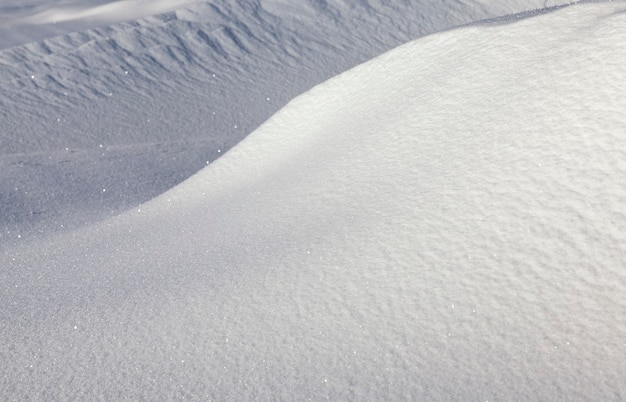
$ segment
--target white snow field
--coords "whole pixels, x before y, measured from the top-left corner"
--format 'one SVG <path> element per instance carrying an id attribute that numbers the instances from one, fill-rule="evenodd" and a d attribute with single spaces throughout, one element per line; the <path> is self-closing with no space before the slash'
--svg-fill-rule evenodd
<path id="1" fill-rule="evenodd" d="M 626 400 L 626 1 L 571 5 L 529 18 L 507 18 L 435 34 L 413 41 L 329 80 L 294 99 L 231 150 L 188 180 L 141 206 L 111 219 L 30 241 L 6 244 L 0 254 L 0 389 L 3 400 L 446 400 Z M 189 125 L 210 130 L 212 105 L 201 104 Z M 45 42 L 15 51 L 45 52 Z M 89 102 L 97 94 L 86 93 L 72 102 Z M 137 94 L 147 89 L 149 82 L 135 81 Z M 24 79 L 24 88 L 44 90 Z M 53 55 L 73 52 L 49 48 Z M 80 141 L 67 133 L 67 142 Z"/>
<path id="2" fill-rule="evenodd" d="M 153 17 L 81 31 L 28 44 L 34 34 L 36 38 L 78 27 L 106 25 L 107 21 L 171 8 L 189 1 L 57 1 L 29 0 L 28 7 L 20 0 L 0 0 L 0 13 L 8 23 L 0 23 L 0 47 L 7 46 L 0 54 L 0 244 L 79 226 L 120 213 L 158 195 L 191 176 L 241 140 L 294 97 L 318 83 L 414 38 L 461 24 L 560 3 L 565 1 L 524 0 L 506 1 L 480 0 L 410 1 L 336 0 L 332 1 L 216 0 L 192 3 L 187 7 Z M 51 24 L 52 16 L 69 21 Z"/>

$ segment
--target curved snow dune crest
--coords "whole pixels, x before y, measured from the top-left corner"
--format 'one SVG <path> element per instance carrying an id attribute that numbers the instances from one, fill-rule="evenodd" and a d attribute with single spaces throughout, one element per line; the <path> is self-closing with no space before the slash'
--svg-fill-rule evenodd
<path id="1" fill-rule="evenodd" d="M 27 237 L 40 230 L 46 233 L 95 221 L 120 212 L 163 193 L 206 165 L 246 136 L 292 98 L 316 84 L 416 37 L 462 24 L 542 6 L 546 1 L 433 1 L 379 2 L 375 1 L 283 2 L 275 0 L 217 0 L 198 2 L 166 14 L 47 39 L 0 52 L 0 193 L 9 198 L 0 201 L 0 244 Z M 549 4 L 561 4 L 564 0 L 551 0 Z"/>
<path id="2" fill-rule="evenodd" d="M 585 112 L 590 122 L 596 116 L 610 115 L 610 123 L 622 124 L 614 114 L 622 101 L 618 90 L 606 89 L 608 83 L 617 88 L 621 82 L 615 82 L 607 75 L 598 78 L 598 90 L 586 96 L 587 86 L 575 86 L 574 68 L 566 66 L 566 60 L 546 61 L 542 59 L 553 48 L 564 47 L 561 37 L 543 37 L 543 30 L 535 35 L 538 43 L 512 45 L 509 52 L 501 52 L 502 46 L 490 45 L 471 58 L 468 53 L 475 52 L 478 45 L 471 44 L 471 52 L 458 51 L 460 41 L 498 31 L 500 22 L 516 22 L 517 26 L 511 35 L 503 28 L 506 41 L 520 34 L 519 26 L 535 24 L 542 12 L 534 11 L 533 20 L 523 23 L 508 16 L 429 36 L 402 46 L 337 76 L 297 97 L 226 154 L 192 177 L 144 206 L 161 208 L 165 199 L 170 206 L 173 199 L 181 199 L 183 209 L 197 201 L 202 209 L 208 197 L 219 197 L 258 182 L 264 187 L 266 178 L 294 172 L 291 168 L 294 163 L 306 175 L 319 175 L 320 169 L 328 169 L 327 162 L 336 158 L 346 159 L 345 148 L 357 148 L 362 141 L 368 144 L 369 135 L 382 136 L 385 142 L 394 142 L 394 131 L 386 127 L 395 115 L 402 122 L 410 120 L 418 124 L 420 136 L 437 135 L 429 140 L 443 150 L 447 146 L 462 149 L 466 141 L 473 143 L 480 141 L 470 128 L 489 126 L 481 136 L 499 143 L 511 139 L 517 144 L 522 133 L 529 129 L 548 142 L 562 130 L 586 130 L 590 127 L 570 127 L 549 122 L 570 122 L 575 126 L 584 119 L 574 115 Z M 585 60 L 571 60 L 582 64 L 587 71 L 601 66 L 591 66 L 591 61 L 602 57 L 613 42 L 601 45 L 595 56 Z M 477 108 L 453 109 L 449 105 L 465 103 L 462 97 L 468 95 L 468 102 L 476 97 Z M 602 18 L 592 15 L 585 19 L 594 30 L 602 29 Z M 352 130 L 324 130 L 329 120 L 345 126 L 354 125 Z M 602 63 L 609 69 L 621 62 L 621 55 L 617 54 Z M 578 29 L 576 25 L 564 25 L 562 36 L 573 35 Z M 500 116 L 484 122 L 480 114 L 472 115 L 477 110 Z M 469 89 L 491 87 L 498 97 Z M 549 91 L 557 91 L 554 96 L 564 93 L 569 99 L 553 99 Z M 452 141 L 446 134 L 452 127 L 459 130 Z M 577 56 L 584 51 L 575 52 L 569 47 L 561 51 Z M 401 152 L 424 154 L 428 152 L 409 149 Z M 580 3 L 575 9 L 599 7 Z M 447 125 L 439 122 L 450 115 L 454 116 Z M 605 102 L 609 105 L 604 113 L 597 113 Z M 620 1 L 615 6 L 619 10 L 611 17 L 619 19 Z M 511 86 L 514 78 L 528 80 Z M 567 12 L 559 10 L 559 23 Z M 454 141 L 462 135 L 464 140 L 453 146 Z M 463 75 L 455 77 L 453 73 L 462 70 Z M 308 159 L 317 167 L 309 169 Z M 555 77 L 559 72 L 568 73 L 563 77 Z M 611 94 L 602 101 L 605 90 Z M 583 110 L 587 102 L 591 106 L 589 110 Z M 514 52 L 520 53 L 520 57 L 511 57 Z M 572 83 L 568 91 L 564 91 L 568 83 Z M 510 115 L 503 112 L 514 108 Z M 508 83 L 497 88 L 499 82 Z M 504 102 L 510 94 L 511 102 Z M 360 175 L 362 170 L 352 169 Z M 542 148 L 542 143 L 532 148 Z"/>
<path id="3" fill-rule="evenodd" d="M 217 162 L 134 213 L 30 249 L 26 247 L 0 255 L 0 266 L 4 268 L 0 335 L 2 339 L 0 383 L 9 399 L 96 397 L 107 399 L 253 399 L 270 395 L 275 399 L 450 400 L 625 399 L 626 309 L 626 182 L 626 76 L 620 51 L 626 41 L 624 2 L 575 6 L 510 25 L 466 28 L 434 35 L 403 46 L 335 78 L 296 99 Z"/>

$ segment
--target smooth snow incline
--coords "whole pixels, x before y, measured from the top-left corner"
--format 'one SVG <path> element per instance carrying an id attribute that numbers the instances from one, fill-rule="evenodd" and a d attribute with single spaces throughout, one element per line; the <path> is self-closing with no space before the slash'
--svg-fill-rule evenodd
<path id="1" fill-rule="evenodd" d="M 623 49 L 626 42 L 626 6 L 625 2 L 573 6 L 512 24 L 476 26 L 433 35 L 402 46 L 317 87 L 293 101 L 223 157 L 181 185 L 122 217 L 44 242 L 12 248 L 0 255 L 2 298 L 0 387 L 7 399 L 32 400 L 85 399 L 350 400 L 623 400 L 626 396 L 626 314 L 626 115 L 626 74 Z"/>

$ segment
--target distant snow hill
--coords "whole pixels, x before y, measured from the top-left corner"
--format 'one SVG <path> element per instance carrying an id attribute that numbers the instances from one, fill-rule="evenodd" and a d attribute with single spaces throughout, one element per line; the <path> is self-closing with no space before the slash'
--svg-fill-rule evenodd
<path id="1" fill-rule="evenodd" d="M 626 269 L 626 71 L 623 67 L 626 38 L 626 1 L 569 6 L 528 19 L 508 19 L 435 34 L 404 45 L 337 76 L 294 99 L 222 157 L 173 189 L 118 217 L 38 241 L 24 241 L 0 251 L 0 393 L 6 400 L 525 400 L 626 400 Z"/>
<path id="2" fill-rule="evenodd" d="M 293 97 L 328 78 L 414 38 L 457 25 L 543 6 L 545 1 L 444 1 L 376 2 L 369 1 L 293 2 L 273 0 L 219 0 L 197 3 L 169 13 L 46 39 L 0 52 L 0 244 L 39 232 L 48 233 L 101 219 L 148 200 L 179 183 L 232 147 Z M 38 12 L 14 26 L 14 30 L 35 29 L 41 24 L 63 15 L 77 23 L 101 24 L 103 20 L 152 11 L 155 4 L 167 8 L 179 2 L 119 2 L 107 4 L 91 1 L 96 7 L 80 7 L 80 2 L 74 2 L 74 12 L 63 6 Z M 124 4 L 132 6 L 127 13 L 119 12 Z M 114 6 L 116 13 L 102 13 Z M 4 27 L 8 36 L 13 26 Z"/>

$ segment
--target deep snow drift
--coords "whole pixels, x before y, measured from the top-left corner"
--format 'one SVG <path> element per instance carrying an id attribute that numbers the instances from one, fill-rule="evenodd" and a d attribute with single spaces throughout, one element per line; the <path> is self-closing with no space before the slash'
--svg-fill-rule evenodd
<path id="1" fill-rule="evenodd" d="M 150 199 L 186 179 L 241 140 L 288 101 L 318 83 L 418 36 L 469 22 L 565 1 L 524 0 L 508 1 L 346 1 L 212 0 L 157 16 L 51 38 L 0 52 L 0 244 L 32 236 L 34 232 L 52 232 L 107 217 Z M 22 29 L 35 29 L 45 25 L 17 25 L 20 21 L 44 23 L 56 15 L 118 17 L 153 11 L 155 6 L 172 7 L 182 1 L 128 1 L 122 3 L 88 2 L 91 8 L 64 2 L 49 10 L 38 7 L 6 27 L 8 33 Z M 101 13 L 123 4 L 134 6 L 125 13 Z M 84 20 L 66 22 L 72 26 L 94 22 Z"/>
<path id="2" fill-rule="evenodd" d="M 0 256 L 2 300 L 0 388 L 8 399 L 168 399 L 402 400 L 623 400 L 626 396 L 626 314 L 626 71 L 623 67 L 626 38 L 626 3 L 612 2 L 573 6 L 513 23 L 475 26 L 432 35 L 400 47 L 331 80 L 298 97 L 220 159 L 174 189 L 123 216 L 41 242 L 10 247 Z"/>

